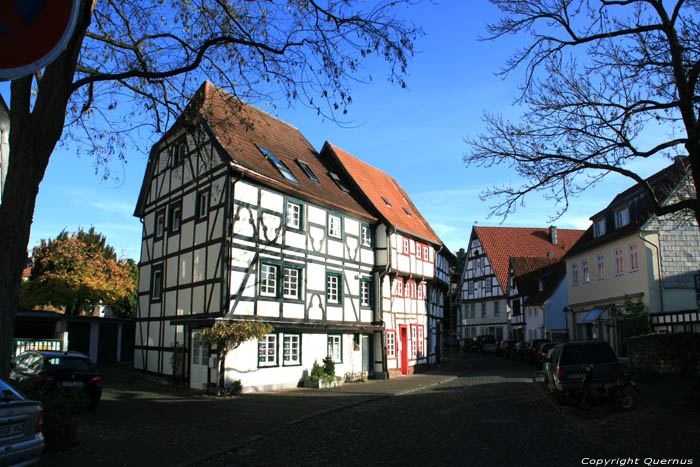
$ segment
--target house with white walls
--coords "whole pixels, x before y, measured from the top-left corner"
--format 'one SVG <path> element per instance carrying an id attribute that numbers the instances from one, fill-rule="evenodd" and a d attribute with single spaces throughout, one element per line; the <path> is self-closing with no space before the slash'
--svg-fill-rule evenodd
<path id="1" fill-rule="evenodd" d="M 335 361 L 338 376 L 348 372 L 382 373 L 384 327 L 375 312 L 375 288 L 380 274 L 375 267 L 376 240 L 374 233 L 378 218 L 356 199 L 343 172 L 327 165 L 299 130 L 205 82 L 181 116 L 152 149 L 134 215 L 143 221 L 143 228 L 134 368 L 157 375 L 179 375 L 193 388 L 202 389 L 217 381 L 215 350 L 201 345 L 200 331 L 218 320 L 259 321 L 273 325 L 274 331 L 259 340 L 251 340 L 227 355 L 225 381 L 241 380 L 244 392 L 297 386 L 314 364 L 329 356 Z M 418 301 L 420 280 L 412 278 L 412 298 Z M 430 275 L 434 276 L 435 251 L 429 252 Z M 421 345 L 420 359 L 426 360 L 429 349 Z"/>
<path id="2" fill-rule="evenodd" d="M 565 278 L 565 263 L 560 259 L 556 260 L 545 258 L 514 257 L 510 259 L 508 302 L 512 303 L 518 300 L 522 305 L 522 315 L 524 323 L 523 332 L 524 339 L 531 340 L 544 338 L 556 341 L 566 341 L 568 337 L 568 316 L 566 312 L 568 303 L 567 286 Z"/>
<path id="3" fill-rule="evenodd" d="M 407 194 L 395 180 L 384 172 L 362 161 L 330 143 L 326 143 L 321 152 L 322 159 L 341 166 L 344 173 L 351 179 L 360 197 L 379 220 L 374 235 L 376 294 L 378 298 L 378 319 L 384 323 L 384 338 L 375 342 L 376 366 L 385 365 L 389 377 L 410 374 L 439 361 L 443 337 L 446 331 L 443 327 L 450 281 L 449 269 L 455 258 L 425 220 Z"/>
<path id="4" fill-rule="evenodd" d="M 471 338 L 480 335 L 493 335 L 498 339 L 526 339 L 527 316 L 525 312 L 525 304 L 526 296 L 518 292 L 509 273 L 512 258 L 538 258 L 553 262 L 561 259 L 583 234 L 583 230 L 548 228 L 494 227 L 473 226 L 467 250 L 467 257 L 462 277 L 461 302 L 460 337 Z"/>

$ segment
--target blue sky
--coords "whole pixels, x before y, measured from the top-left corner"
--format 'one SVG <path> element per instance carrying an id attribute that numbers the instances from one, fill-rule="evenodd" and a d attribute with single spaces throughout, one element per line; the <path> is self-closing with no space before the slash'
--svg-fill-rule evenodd
<path id="1" fill-rule="evenodd" d="M 326 140 L 391 175 L 401 185 L 436 232 L 452 251 L 465 247 L 473 224 L 492 225 L 546 227 L 553 209 L 550 201 L 534 196 L 526 200 L 526 206 L 502 223 L 500 218 L 487 219 L 489 202 L 479 201 L 479 193 L 490 185 L 519 182 L 507 168 L 479 169 L 465 167 L 461 157 L 469 150 L 463 138 L 476 136 L 484 129 L 481 119 L 484 109 L 514 119 L 520 114 L 513 104 L 522 73 L 516 73 L 505 81 L 494 74 L 520 43 L 513 37 L 495 42 L 480 42 L 476 39 L 485 32 L 484 25 L 497 19 L 497 10 L 486 1 L 433 0 L 407 10 L 407 16 L 424 29 L 426 35 L 416 42 L 416 54 L 409 66 L 406 90 L 389 84 L 382 63 L 370 64 L 368 70 L 374 77 L 372 83 L 356 86 L 348 116 L 350 124 L 341 126 L 318 117 L 314 111 L 300 105 L 288 109 L 285 102 L 276 102 L 274 106 L 259 106 L 299 129 L 318 150 Z M 127 164 L 113 163 L 110 171 L 120 179 L 104 181 L 96 174 L 94 160 L 67 149 L 56 149 L 39 190 L 29 246 L 30 250 L 43 238 L 54 237 L 63 229 L 71 231 L 92 226 L 104 234 L 120 256 L 138 259 L 140 250 L 141 224 L 133 215 L 147 160 L 146 154 L 130 151 Z M 587 228 L 589 217 L 604 207 L 615 194 L 632 184 L 628 179 L 611 175 L 607 182 L 574 201 L 568 213 L 554 223 L 561 228 Z M 667 160 L 634 165 L 641 175 L 650 175 L 667 164 Z M 0 92 L 9 103 L 9 83 L 0 83 Z"/>

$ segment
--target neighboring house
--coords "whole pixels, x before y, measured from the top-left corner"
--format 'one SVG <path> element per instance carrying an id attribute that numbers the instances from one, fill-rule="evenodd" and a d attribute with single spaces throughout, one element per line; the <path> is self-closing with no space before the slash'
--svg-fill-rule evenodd
<path id="1" fill-rule="evenodd" d="M 139 307 L 134 367 L 157 375 L 183 375 L 191 387 L 200 389 L 216 381 L 215 351 L 200 345 L 200 331 L 217 320 L 255 320 L 271 324 L 275 331 L 259 340 L 249 341 L 227 355 L 225 381 L 241 380 L 244 392 L 295 386 L 328 355 L 336 362 L 336 374 L 365 372 L 383 375 L 383 325 L 373 303 L 380 272 L 374 267 L 376 218 L 349 191 L 350 182 L 339 169 L 325 164 L 311 145 L 297 129 L 260 110 L 243 103 L 208 82 L 201 87 L 182 116 L 152 149 L 135 215 L 143 219 L 143 239 L 140 266 Z M 185 358 L 176 357 L 184 348 Z"/>
<path id="2" fill-rule="evenodd" d="M 404 191 L 393 178 L 380 170 L 365 163 L 327 142 L 321 152 L 321 158 L 340 164 L 380 220 L 373 239 L 373 246 L 375 254 L 375 270 L 378 274 L 378 296 L 380 300 L 379 318 L 385 325 L 384 350 L 378 342 L 375 346 L 375 352 L 385 352 L 386 364 L 390 376 L 413 373 L 416 368 L 439 362 L 444 333 L 443 320 L 445 316 L 450 283 L 449 270 L 454 257 L 437 236 Z"/>
<path id="3" fill-rule="evenodd" d="M 461 336 L 465 338 L 488 334 L 504 339 L 511 338 L 525 338 L 526 315 L 524 313 L 524 297 L 515 293 L 512 299 L 509 295 L 509 275 L 511 258 L 522 257 L 547 259 L 553 262 L 563 257 L 584 232 L 580 230 L 558 229 L 556 227 L 542 228 L 484 227 L 475 226 L 472 230 L 467 251 L 467 259 L 464 267 L 461 291 Z"/>
<path id="4" fill-rule="evenodd" d="M 2 204 L 2 199 L 5 183 L 9 162 L 9 143 L 10 121 L 10 111 L 1 95 L 0 97 L 0 204 Z"/>
<path id="5" fill-rule="evenodd" d="M 565 277 L 565 263 L 561 260 L 555 260 L 544 258 L 515 257 L 510 260 L 508 303 L 521 302 L 522 315 L 524 325 L 521 337 L 527 340 L 546 338 L 557 341 L 565 341 L 568 337 L 567 316 L 565 312 L 568 303 L 567 288 Z"/>
<path id="6" fill-rule="evenodd" d="M 700 272 L 700 237 L 695 219 L 678 213 L 659 217 L 654 214 L 641 184 L 637 184 L 617 195 L 605 209 L 591 217 L 593 224 L 566 256 L 570 309 L 573 319 L 569 319 L 572 338 L 596 338 L 608 340 L 619 352 L 624 354 L 626 337 L 622 328 L 616 326 L 610 311 L 613 305 L 623 312 L 626 301 L 642 303 L 651 316 L 653 330 L 673 332 L 684 331 L 700 332 L 700 321 L 694 285 L 694 276 Z M 664 204 L 680 197 L 684 197 L 692 191 L 689 169 L 685 158 L 677 158 L 676 162 L 645 180 Z"/>

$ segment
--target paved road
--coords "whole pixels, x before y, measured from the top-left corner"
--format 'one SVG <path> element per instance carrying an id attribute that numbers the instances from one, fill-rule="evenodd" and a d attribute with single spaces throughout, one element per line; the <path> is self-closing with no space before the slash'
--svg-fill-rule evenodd
<path id="1" fill-rule="evenodd" d="M 680 459 L 695 455 L 694 464 L 700 464 L 700 433 L 697 422 L 700 417 L 700 407 L 691 407 L 666 379 L 643 384 L 639 410 L 624 413 L 603 405 L 583 414 L 575 408 L 554 406 L 541 385 L 533 382 L 533 370 L 526 365 L 492 356 L 468 353 L 464 359 L 423 374 L 389 380 L 348 385 L 331 390 L 302 389 L 219 399 L 153 382 L 127 369 L 105 374 L 105 394 L 96 411 L 83 418 L 79 433 L 81 445 L 67 452 L 44 454 L 41 465 L 58 466 L 181 466 L 193 464 L 199 466 L 373 465 L 450 466 L 470 465 L 555 466 L 580 465 L 583 458 L 610 459 L 640 458 L 636 465 L 645 465 L 644 457 Z M 649 465 L 674 465 L 657 462 Z"/>
<path id="2" fill-rule="evenodd" d="M 586 457 L 605 458 L 620 456 L 584 434 L 557 411 L 533 382 L 533 371 L 525 365 L 495 357 L 470 355 L 474 369 L 467 375 L 428 390 L 402 396 L 378 400 L 310 419 L 239 449 L 198 464 L 202 466 L 361 465 L 482 466 L 556 466 L 581 465 L 581 460 Z"/>

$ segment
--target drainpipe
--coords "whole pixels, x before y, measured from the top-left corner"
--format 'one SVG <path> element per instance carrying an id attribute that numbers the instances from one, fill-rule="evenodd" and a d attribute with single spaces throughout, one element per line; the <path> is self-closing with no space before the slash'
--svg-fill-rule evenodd
<path id="1" fill-rule="evenodd" d="M 662 313 L 664 312 L 663 289 L 662 279 L 663 279 L 661 259 L 659 249 L 659 247 L 643 237 L 641 232 L 637 235 L 641 240 L 653 247 L 656 251 L 657 266 L 659 273 L 658 281 L 659 285 L 659 300 L 660 308 L 659 312 Z M 660 235 L 659 231 L 649 231 L 646 233 L 656 233 L 659 237 Z"/>
<path id="2" fill-rule="evenodd" d="M 384 271 L 378 274 L 377 286 L 374 289 L 378 291 L 375 302 L 375 306 L 378 313 L 378 322 L 382 324 L 381 339 L 380 345 L 382 350 L 382 364 L 384 369 L 383 373 L 384 379 L 389 379 L 388 362 L 386 344 L 386 324 L 383 318 L 383 312 L 382 308 L 383 302 L 383 297 L 381 293 L 382 289 L 383 278 L 391 272 L 390 239 L 391 235 L 397 230 L 394 226 L 390 227 L 384 224 L 387 232 L 386 237 L 386 248 L 385 246 L 387 262 Z M 395 352 L 398 352 L 398 337 L 395 342 Z"/>

